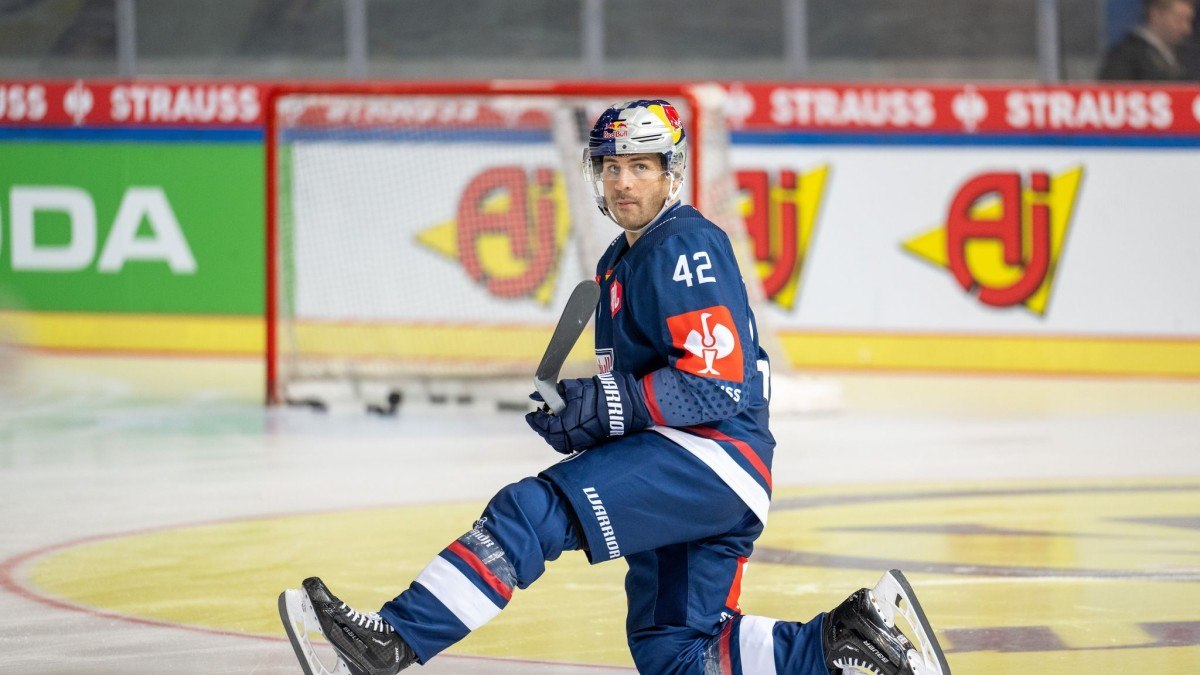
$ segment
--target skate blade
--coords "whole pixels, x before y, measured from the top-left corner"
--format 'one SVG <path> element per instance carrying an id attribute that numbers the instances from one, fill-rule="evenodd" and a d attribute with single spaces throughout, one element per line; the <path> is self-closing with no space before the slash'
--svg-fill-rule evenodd
<path id="1" fill-rule="evenodd" d="M 278 608 L 281 620 L 293 649 L 305 675 L 351 675 L 349 668 L 335 653 L 332 657 L 336 662 L 332 667 L 323 662 L 313 646 L 309 635 L 314 633 L 323 636 L 316 614 L 306 593 L 302 590 L 288 589 L 280 594 L 278 601 Z"/>
<path id="2" fill-rule="evenodd" d="M 872 591 L 872 600 L 889 626 L 895 626 L 898 614 L 905 622 L 899 628 L 921 651 L 910 650 L 908 656 L 915 675 L 950 675 L 950 671 L 942 649 L 911 586 L 900 570 L 893 569 L 884 575 Z"/>

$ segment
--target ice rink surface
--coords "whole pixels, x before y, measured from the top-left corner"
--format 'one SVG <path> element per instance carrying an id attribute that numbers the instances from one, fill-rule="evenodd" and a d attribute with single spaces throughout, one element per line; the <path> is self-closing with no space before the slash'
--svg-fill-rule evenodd
<path id="1" fill-rule="evenodd" d="M 0 673 L 300 673 L 275 615 L 277 593 L 316 573 L 356 608 L 371 611 L 400 591 L 437 551 L 464 531 L 494 491 L 559 459 L 512 413 L 406 405 L 395 418 L 294 409 L 266 410 L 259 404 L 261 366 L 246 360 L 18 356 L 0 375 Z M 772 518 L 747 572 L 742 602 L 744 612 L 805 621 L 896 565 L 911 579 L 958 673 L 1200 672 L 1200 383 L 1153 380 L 834 374 L 845 390 L 842 411 L 773 419 L 777 441 Z M 632 673 L 623 638 L 622 562 L 590 567 L 568 554 L 490 624 L 417 673 Z"/>

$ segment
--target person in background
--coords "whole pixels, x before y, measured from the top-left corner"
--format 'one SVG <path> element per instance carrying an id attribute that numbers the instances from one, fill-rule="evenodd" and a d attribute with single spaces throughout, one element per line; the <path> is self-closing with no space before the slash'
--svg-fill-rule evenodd
<path id="1" fill-rule="evenodd" d="M 1131 30 L 1107 52 L 1098 75 L 1099 80 L 1114 81 L 1181 81 L 1189 79 L 1189 73 L 1181 61 L 1177 50 L 1192 34 L 1196 10 L 1194 0 L 1143 0 L 1145 11 L 1145 21 Z"/>
<path id="2" fill-rule="evenodd" d="M 1186 79 L 1193 82 L 1200 81 L 1200 11 L 1192 23 L 1192 35 L 1177 50 L 1178 57 L 1186 72 Z"/>

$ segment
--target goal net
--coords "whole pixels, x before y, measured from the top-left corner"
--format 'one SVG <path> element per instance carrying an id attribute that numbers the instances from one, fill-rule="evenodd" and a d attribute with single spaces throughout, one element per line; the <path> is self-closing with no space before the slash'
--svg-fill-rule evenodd
<path id="1" fill-rule="evenodd" d="M 740 240 L 746 231 L 737 216 L 720 89 L 701 85 L 429 84 L 300 86 L 273 91 L 267 103 L 267 394 L 270 402 L 365 400 L 379 406 L 398 397 L 461 401 L 480 399 L 518 404 L 531 389 L 532 376 L 569 292 L 579 280 L 593 276 L 595 260 L 619 230 L 600 215 L 579 170 L 590 123 L 611 103 L 640 98 L 665 98 L 677 105 L 691 139 L 688 176 L 683 197 Z M 591 334 L 584 333 L 563 372 L 582 376 L 595 371 Z"/>

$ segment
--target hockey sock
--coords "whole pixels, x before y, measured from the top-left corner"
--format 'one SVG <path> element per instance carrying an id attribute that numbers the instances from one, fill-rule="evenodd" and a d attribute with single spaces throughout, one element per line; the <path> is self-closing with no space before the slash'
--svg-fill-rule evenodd
<path id="1" fill-rule="evenodd" d="M 508 603 L 515 589 L 530 586 L 544 571 L 546 561 L 556 559 L 565 550 L 579 548 L 579 540 L 565 500 L 549 482 L 538 478 L 527 478 L 503 489 L 495 496 L 473 528 L 441 551 L 418 576 L 409 588 L 381 609 L 380 614 L 414 650 L 423 663 L 496 616 Z"/>
<path id="2" fill-rule="evenodd" d="M 735 667 L 733 673 L 827 673 L 822 646 L 821 631 L 822 622 L 820 615 L 807 623 L 777 620 L 760 616 L 744 615 L 737 618 L 731 641 Z"/>

